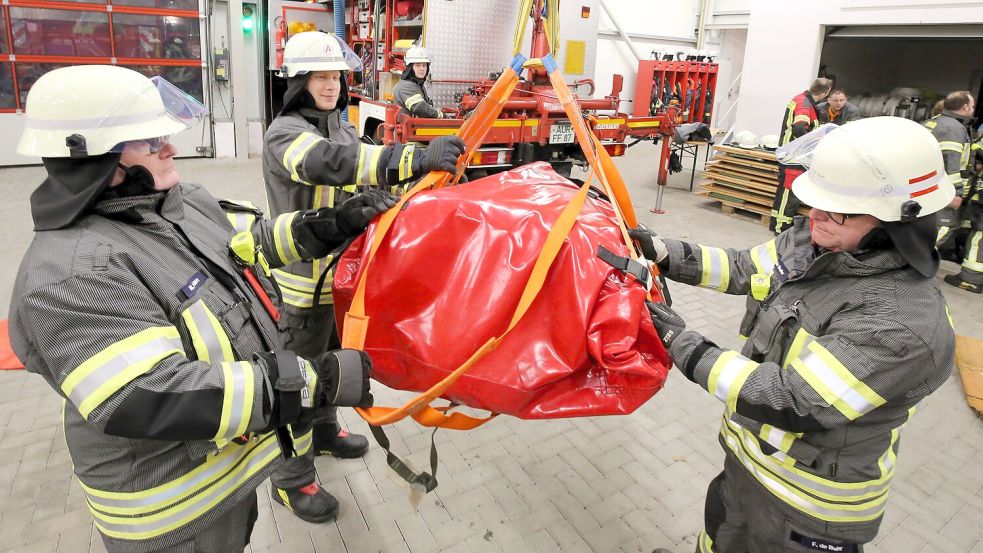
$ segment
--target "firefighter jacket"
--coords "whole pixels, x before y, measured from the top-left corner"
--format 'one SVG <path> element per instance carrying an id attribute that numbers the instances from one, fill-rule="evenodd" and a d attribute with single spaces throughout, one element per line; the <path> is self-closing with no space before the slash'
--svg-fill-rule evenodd
<path id="1" fill-rule="evenodd" d="M 415 145 L 377 146 L 360 142 L 353 126 L 340 118 L 340 110 L 324 111 L 306 108 L 278 115 L 266 131 L 263 161 L 264 176 L 271 215 L 275 216 L 299 210 L 336 206 L 359 191 L 359 187 L 389 187 L 391 192 L 398 193 L 397 183 L 411 178 Z M 329 257 L 297 263 L 273 271 L 288 314 L 303 316 L 313 307 L 316 285 L 323 271 L 331 261 Z M 332 304 L 331 275 L 327 275 L 323 292 L 319 298 L 319 305 Z"/>
<path id="2" fill-rule="evenodd" d="M 858 108 L 851 103 L 847 102 L 840 111 L 833 111 L 828 102 L 822 102 L 817 105 L 817 112 L 821 122 L 829 123 L 833 123 L 838 125 L 842 125 L 849 122 L 861 119 L 862 116 Z"/>
<path id="3" fill-rule="evenodd" d="M 399 113 L 409 115 L 414 117 L 431 118 L 444 118 L 443 112 L 436 108 L 422 83 L 412 78 L 402 78 L 393 89 L 394 101 L 401 108 Z"/>
<path id="4" fill-rule="evenodd" d="M 779 134 L 779 146 L 787 144 L 812 130 L 819 127 L 821 123 L 817 106 L 808 90 L 797 95 L 787 104 L 782 123 L 781 130 Z"/>
<path id="5" fill-rule="evenodd" d="M 941 148 L 946 172 L 956 191 L 957 195 L 962 196 L 967 189 L 966 184 L 966 171 L 970 168 L 971 144 L 968 131 L 961 117 L 950 111 L 944 111 L 939 115 L 934 117 L 923 124 L 933 133 Z"/>
<path id="6" fill-rule="evenodd" d="M 64 414 L 66 439 L 87 504 L 110 552 L 141 553 L 189 540 L 250 495 L 273 470 L 282 453 L 274 433 L 262 431 L 271 423 L 273 389 L 264 365 L 252 361 L 253 352 L 279 349 L 278 327 L 229 250 L 232 237 L 254 242 L 266 259 L 251 267 L 268 298 L 276 298 L 273 281 L 264 275 L 263 264 L 276 267 L 299 260 L 306 251 L 294 241 L 291 226 L 295 212 L 268 221 L 252 208 L 229 205 L 229 214 L 199 185 L 182 184 L 165 193 L 101 200 L 77 222 L 60 229 L 37 232 L 17 275 L 11 310 L 10 338 L 14 349 L 29 371 L 39 374 L 66 400 Z M 293 442 L 298 452 L 310 447 L 310 433 Z"/>
<path id="7" fill-rule="evenodd" d="M 725 404 L 719 443 L 781 504 L 826 522 L 870 522 L 875 534 L 895 471 L 900 433 L 920 401 L 948 379 L 954 364 L 954 334 L 942 294 L 931 279 L 924 278 L 911 268 L 896 249 L 875 250 L 860 254 L 826 252 L 816 255 L 806 218 L 796 217 L 793 227 L 772 240 L 746 251 L 716 248 L 665 239 L 669 251 L 668 278 L 732 294 L 747 295 L 747 311 L 740 328 L 746 342 L 741 352 L 720 349 L 695 332 L 683 331 L 672 344 L 671 353 L 678 368 Z"/>

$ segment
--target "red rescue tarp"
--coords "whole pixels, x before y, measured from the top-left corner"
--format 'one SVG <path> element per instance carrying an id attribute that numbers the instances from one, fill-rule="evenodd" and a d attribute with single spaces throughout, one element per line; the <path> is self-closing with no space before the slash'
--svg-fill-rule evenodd
<path id="1" fill-rule="evenodd" d="M 11 370 L 22 369 L 25 367 L 12 350 L 8 333 L 8 320 L 0 320 L 0 370 Z"/>
<path id="2" fill-rule="evenodd" d="M 578 187 L 555 173 L 547 163 L 535 163 L 466 184 L 418 193 L 403 207 L 373 260 L 366 284 L 366 314 L 370 317 L 364 348 L 374 359 L 373 377 L 387 386 L 408 391 L 425 391 L 449 374 L 491 338 L 500 335 L 508 325 L 553 222 L 577 192 Z M 530 419 L 631 413 L 661 388 L 671 365 L 645 308 L 646 291 L 642 284 L 598 257 L 600 245 L 620 256 L 630 256 L 611 206 L 605 199 L 589 197 L 528 312 L 497 349 L 485 356 L 446 392 L 443 398 L 468 406 Z M 343 254 L 336 269 L 333 295 L 340 328 L 348 311 L 375 224 Z"/>

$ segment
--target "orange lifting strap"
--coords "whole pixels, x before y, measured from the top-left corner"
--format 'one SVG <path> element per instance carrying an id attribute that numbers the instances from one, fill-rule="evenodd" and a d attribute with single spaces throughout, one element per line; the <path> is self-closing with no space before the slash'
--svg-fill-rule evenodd
<path id="1" fill-rule="evenodd" d="M 540 253 L 508 327 L 501 335 L 490 339 L 444 379 L 398 408 L 390 407 L 355 408 L 361 417 L 374 427 L 389 424 L 410 416 L 423 426 L 463 430 L 472 429 L 495 417 L 475 418 L 457 412 L 448 414 L 448 407 L 433 408 L 429 404 L 437 399 L 480 359 L 493 350 L 522 318 L 540 291 L 549 269 L 576 220 L 585 201 L 592 179 L 596 175 L 607 196 L 611 198 L 626 244 L 635 251 L 626 229 L 638 224 L 627 188 L 612 159 L 596 136 L 588 129 L 581 111 L 551 55 L 529 63 L 541 63 L 549 74 L 552 85 L 572 125 L 577 139 L 592 170 L 591 175 L 555 222 Z M 431 172 L 401 198 L 396 206 L 383 214 L 373 236 L 349 311 L 345 315 L 342 337 L 342 348 L 363 349 L 370 317 L 365 313 L 365 296 L 366 276 L 374 256 L 404 204 L 420 191 L 456 183 L 516 86 L 525 58 L 520 53 L 502 74 L 487 95 L 460 129 L 457 135 L 466 143 L 467 151 L 458 161 L 456 176 L 446 172 Z"/>

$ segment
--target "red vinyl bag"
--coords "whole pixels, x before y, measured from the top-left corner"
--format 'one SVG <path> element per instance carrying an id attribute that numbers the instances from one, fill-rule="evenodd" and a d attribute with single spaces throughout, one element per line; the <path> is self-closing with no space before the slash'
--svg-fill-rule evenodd
<path id="1" fill-rule="evenodd" d="M 556 174 L 547 163 L 535 163 L 468 183 L 417 193 L 404 205 L 375 253 L 364 287 L 365 312 L 370 318 L 363 346 L 373 359 L 373 378 L 386 385 L 404 391 L 427 391 L 468 360 L 481 346 L 507 330 L 552 225 L 578 192 L 578 186 Z M 528 419 L 605 415 L 631 413 L 662 387 L 671 364 L 645 308 L 646 290 L 642 283 L 597 256 L 603 247 L 617 256 L 630 257 L 611 203 L 596 194 L 589 195 L 546 274 L 540 290 L 512 331 L 440 396 L 458 404 Z M 378 220 L 341 257 L 335 271 L 333 290 L 338 327 L 343 329 Z M 654 287 L 654 301 L 662 301 Z"/>

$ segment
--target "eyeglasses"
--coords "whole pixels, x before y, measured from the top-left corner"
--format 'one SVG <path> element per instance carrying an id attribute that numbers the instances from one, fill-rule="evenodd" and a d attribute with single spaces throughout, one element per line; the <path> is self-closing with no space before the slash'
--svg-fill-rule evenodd
<path id="1" fill-rule="evenodd" d="M 150 154 L 156 154 L 166 146 L 169 144 L 169 136 L 162 136 L 160 137 L 146 139 L 134 142 L 142 142 L 147 144 L 149 148 Z"/>
<path id="2" fill-rule="evenodd" d="M 854 215 L 849 214 L 845 214 L 820 210 L 826 215 L 829 220 L 838 225 L 844 225 L 846 220 Z"/>

